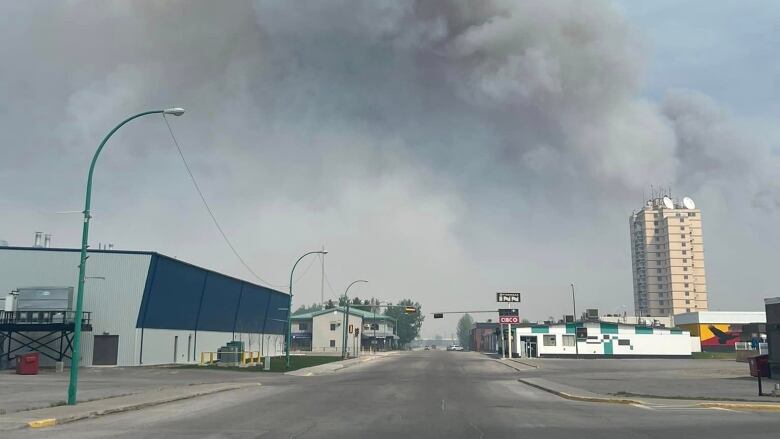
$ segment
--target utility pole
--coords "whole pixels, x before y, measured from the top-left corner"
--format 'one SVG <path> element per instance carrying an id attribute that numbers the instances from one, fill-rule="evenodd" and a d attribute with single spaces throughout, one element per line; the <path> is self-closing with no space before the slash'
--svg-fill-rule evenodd
<path id="1" fill-rule="evenodd" d="M 324 293 L 325 273 L 325 259 L 324 254 L 320 254 L 321 262 L 321 304 L 324 308 Z M 323 253 L 325 251 L 325 247 L 323 243 L 322 249 Z"/>
<path id="2" fill-rule="evenodd" d="M 573 310 L 573 316 L 575 328 L 575 357 L 578 358 L 578 344 L 577 329 L 576 306 L 575 291 L 575 287 L 573 283 L 571 283 L 572 296 Z"/>

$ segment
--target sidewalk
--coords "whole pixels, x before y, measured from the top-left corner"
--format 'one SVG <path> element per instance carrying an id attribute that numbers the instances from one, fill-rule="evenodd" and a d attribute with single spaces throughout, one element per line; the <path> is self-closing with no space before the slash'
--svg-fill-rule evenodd
<path id="1" fill-rule="evenodd" d="M 78 401 L 84 402 L 198 384 L 213 384 L 231 382 L 255 382 L 260 378 L 256 374 L 240 371 L 224 370 L 214 370 L 204 371 L 199 369 L 158 366 L 146 367 L 117 367 L 103 368 L 97 367 L 80 369 Z M 0 415 L 22 411 L 46 408 L 65 404 L 69 377 L 68 373 L 57 373 L 50 369 L 42 369 L 38 375 L 17 375 L 12 371 L 0 371 Z M 283 380 L 282 374 L 263 374 L 263 382 Z"/>
<path id="2" fill-rule="evenodd" d="M 378 359 L 385 358 L 389 356 L 397 354 L 400 351 L 389 351 L 385 352 L 379 352 L 372 354 L 364 354 L 359 357 L 341 361 L 319 365 L 288 372 L 285 372 L 285 375 L 300 376 L 313 376 L 331 374 L 342 369 L 361 364 Z"/>
<path id="3" fill-rule="evenodd" d="M 557 383 L 541 378 L 522 378 L 517 381 L 523 384 L 551 393 L 565 399 L 584 402 L 618 404 L 632 405 L 650 409 L 675 407 L 673 408 L 708 408 L 736 410 L 780 412 L 780 402 L 754 401 L 748 401 L 738 402 L 726 400 L 706 400 L 676 399 L 671 406 L 669 398 L 658 398 L 634 397 L 630 398 L 612 397 Z"/>
<path id="4" fill-rule="evenodd" d="M 542 378 L 555 383 L 569 386 L 604 396 L 623 398 L 657 398 L 687 400 L 747 401 L 774 403 L 780 402 L 780 398 L 757 395 L 757 379 L 750 376 L 746 364 L 720 360 L 666 359 L 533 359 L 533 363 L 540 366 L 529 373 L 529 377 Z M 763 379 L 763 393 L 770 393 L 779 381 Z"/>
<path id="5" fill-rule="evenodd" d="M 15 430 L 29 427 L 34 428 L 48 427 L 93 417 L 109 414 L 141 409 L 147 407 L 236 389 L 259 386 L 259 383 L 216 383 L 185 386 L 87 402 L 72 406 L 66 405 L 35 410 L 22 411 L 6 415 L 0 416 L 0 431 Z"/>

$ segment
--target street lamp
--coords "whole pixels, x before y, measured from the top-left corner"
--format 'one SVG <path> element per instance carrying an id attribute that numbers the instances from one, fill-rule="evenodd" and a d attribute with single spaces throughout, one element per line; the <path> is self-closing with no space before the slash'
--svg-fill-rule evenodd
<path id="1" fill-rule="evenodd" d="M 347 329 L 348 323 L 348 319 L 350 304 L 348 293 L 349 289 L 356 283 L 368 283 L 368 280 L 354 280 L 346 289 L 344 295 L 346 302 L 346 312 L 344 317 L 343 334 L 343 339 L 342 354 L 343 358 L 347 358 L 347 347 L 348 333 Z"/>
<path id="2" fill-rule="evenodd" d="M 575 329 L 575 357 L 578 358 L 578 346 L 577 325 L 576 310 L 575 291 L 575 287 L 573 283 L 571 283 L 572 296 L 573 310 L 573 317 Z"/>
<path id="3" fill-rule="evenodd" d="M 291 338 L 291 317 L 292 309 L 293 287 L 293 277 L 294 271 L 300 261 L 307 256 L 313 254 L 320 254 L 325 255 L 329 252 L 323 250 L 315 251 L 308 252 L 299 257 L 293 266 L 290 276 L 289 291 L 289 300 L 287 324 L 286 351 L 285 368 L 290 369 L 290 360 Z"/>
<path id="4" fill-rule="evenodd" d="M 82 238 L 76 306 L 74 322 L 74 334 L 72 344 L 72 351 L 70 377 L 68 392 L 68 405 L 76 405 L 78 370 L 80 359 L 80 344 L 83 303 L 83 294 L 85 278 L 88 242 L 89 224 L 91 217 L 90 212 L 92 184 L 94 169 L 100 153 L 111 136 L 124 125 L 132 120 L 146 115 L 157 114 L 180 116 L 185 113 L 184 109 L 176 107 L 167 109 L 146 111 L 132 116 L 124 120 L 112 129 L 101 142 L 94 155 L 89 169 L 86 189 Z"/>

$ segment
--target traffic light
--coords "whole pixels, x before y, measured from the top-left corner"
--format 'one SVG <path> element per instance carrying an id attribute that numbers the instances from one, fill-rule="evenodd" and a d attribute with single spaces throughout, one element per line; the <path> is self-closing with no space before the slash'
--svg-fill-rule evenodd
<path id="1" fill-rule="evenodd" d="M 407 305 L 404 309 L 405 314 L 415 314 L 417 311 L 416 307 L 408 306 Z"/>
<path id="2" fill-rule="evenodd" d="M 439 319 L 443 318 L 443 313 L 434 313 L 433 315 L 434 319 Z"/>

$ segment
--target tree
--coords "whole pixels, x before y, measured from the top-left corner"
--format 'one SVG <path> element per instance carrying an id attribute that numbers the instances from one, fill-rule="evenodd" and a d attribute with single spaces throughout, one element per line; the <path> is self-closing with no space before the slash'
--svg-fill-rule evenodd
<path id="1" fill-rule="evenodd" d="M 384 315 L 395 318 L 397 322 L 397 327 L 396 332 L 399 338 L 399 344 L 402 346 L 407 344 L 416 338 L 419 334 L 424 318 L 420 304 L 410 299 L 403 299 L 396 304 L 397 306 L 386 308 Z M 405 306 L 411 306 L 416 308 L 417 312 L 413 314 L 407 314 L 403 311 Z"/>
<path id="2" fill-rule="evenodd" d="M 471 330 L 474 322 L 471 316 L 466 312 L 459 320 L 457 324 L 457 337 L 460 345 L 466 348 L 470 348 L 470 340 Z"/>
<path id="3" fill-rule="evenodd" d="M 293 313 L 293 315 L 297 315 L 307 313 L 318 311 L 322 310 L 323 308 L 322 304 L 315 303 L 307 307 L 305 304 L 298 307 Z"/>

